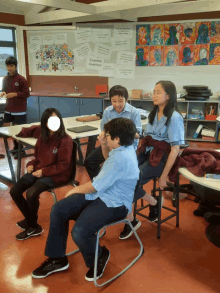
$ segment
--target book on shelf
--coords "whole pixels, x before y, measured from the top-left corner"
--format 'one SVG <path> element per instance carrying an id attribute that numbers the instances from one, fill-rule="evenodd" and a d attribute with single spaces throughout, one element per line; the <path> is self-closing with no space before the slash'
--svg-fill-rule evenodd
<path id="1" fill-rule="evenodd" d="M 195 140 L 197 138 L 204 126 L 205 125 L 200 124 L 199 125 L 194 134 L 193 137 Z"/>
<path id="2" fill-rule="evenodd" d="M 205 140 L 210 140 L 215 141 L 215 137 L 204 136 L 203 134 L 202 139 Z"/>
<path id="3" fill-rule="evenodd" d="M 215 130 L 207 128 L 208 127 L 203 127 L 202 132 L 201 130 L 201 135 L 204 136 L 215 137 Z"/>
<path id="4" fill-rule="evenodd" d="M 219 179 L 220 181 L 220 174 L 214 174 L 208 173 L 204 175 L 206 176 L 204 177 L 214 179 Z"/>

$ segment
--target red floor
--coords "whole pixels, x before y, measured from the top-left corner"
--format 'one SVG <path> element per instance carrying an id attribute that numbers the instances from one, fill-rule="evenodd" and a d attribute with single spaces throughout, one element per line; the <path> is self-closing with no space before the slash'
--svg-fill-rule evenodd
<path id="1" fill-rule="evenodd" d="M 0 252 L 0 293 L 21 293 L 32 292 L 36 293 L 85 292 L 129 292 L 144 293 L 149 292 L 207 293 L 220 292 L 220 250 L 207 240 L 205 230 L 208 224 L 204 219 L 195 217 L 192 212 L 199 206 L 194 202 L 183 198 L 180 202 L 180 227 L 176 228 L 174 218 L 162 225 L 161 240 L 156 239 L 156 223 L 150 223 L 145 219 L 141 219 L 142 225 L 138 230 L 138 234 L 143 242 L 145 253 L 137 263 L 123 275 L 115 281 L 102 289 L 97 289 L 92 282 L 87 282 L 84 277 L 87 270 L 80 253 L 69 257 L 70 266 L 67 271 L 55 274 L 43 279 L 32 279 L 31 272 L 45 260 L 44 249 L 48 231 L 50 210 L 53 203 L 52 195 L 46 192 L 41 195 L 41 204 L 39 212 L 39 222 L 44 228 L 44 234 L 22 241 L 17 241 L 14 236 L 21 231 L 15 223 L 23 218 L 10 197 L 9 192 L 11 185 L 0 184 L 0 194 L 1 200 L 0 211 L 1 215 Z M 123 226 L 119 225 L 108 229 L 106 236 L 100 241 L 110 249 L 111 257 L 101 281 L 109 278 L 125 266 L 138 252 L 138 245 L 133 237 L 127 240 L 122 241 L 117 238 Z M 77 173 L 76 178 L 81 184 L 87 182 L 89 179 L 84 167 L 77 167 Z M 220 145 L 212 143 L 192 143 L 191 146 L 213 149 L 220 149 Z M 58 199 L 62 199 L 70 187 L 60 189 L 57 193 Z M 0 172 L 8 172 L 6 166 L 7 160 L 0 160 Z M 67 249 L 68 252 L 76 248 L 70 236 Z M 170 196 L 165 194 L 164 205 L 172 206 Z M 152 183 L 145 185 L 147 192 L 151 190 Z M 1 139 L 0 141 L 0 153 L 4 152 Z M 25 164 L 31 158 L 23 159 L 23 169 Z M 182 184 L 188 181 L 181 179 Z M 166 211 L 162 213 L 166 216 Z"/>

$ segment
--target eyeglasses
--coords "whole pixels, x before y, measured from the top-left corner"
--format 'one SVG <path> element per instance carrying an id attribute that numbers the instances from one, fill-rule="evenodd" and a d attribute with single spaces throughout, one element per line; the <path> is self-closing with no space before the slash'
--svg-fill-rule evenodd
<path id="1" fill-rule="evenodd" d="M 165 93 L 166 92 L 153 92 L 153 96 L 159 96 Z"/>
<path id="2" fill-rule="evenodd" d="M 110 134 L 105 134 L 105 136 L 110 136 Z"/>

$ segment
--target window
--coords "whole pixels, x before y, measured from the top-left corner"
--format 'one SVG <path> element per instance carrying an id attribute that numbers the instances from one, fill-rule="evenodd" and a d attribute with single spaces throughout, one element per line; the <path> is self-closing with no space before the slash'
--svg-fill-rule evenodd
<path id="1" fill-rule="evenodd" d="M 4 76 L 7 74 L 7 70 L 5 64 L 5 60 L 10 56 L 15 56 L 15 58 L 17 54 L 16 53 L 16 29 L 11 27 L 4 27 L 0 26 L 0 91 L 1 89 L 2 81 Z"/>

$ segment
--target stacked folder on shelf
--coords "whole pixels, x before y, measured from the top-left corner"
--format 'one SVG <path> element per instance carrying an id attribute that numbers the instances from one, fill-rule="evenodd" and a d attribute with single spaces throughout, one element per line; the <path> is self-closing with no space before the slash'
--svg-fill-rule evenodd
<path id="1" fill-rule="evenodd" d="M 201 133 L 202 139 L 207 140 L 215 140 L 215 130 L 211 129 L 207 127 L 202 124 L 199 124 L 199 125 L 196 131 L 193 136 L 194 139 L 196 139 Z"/>

